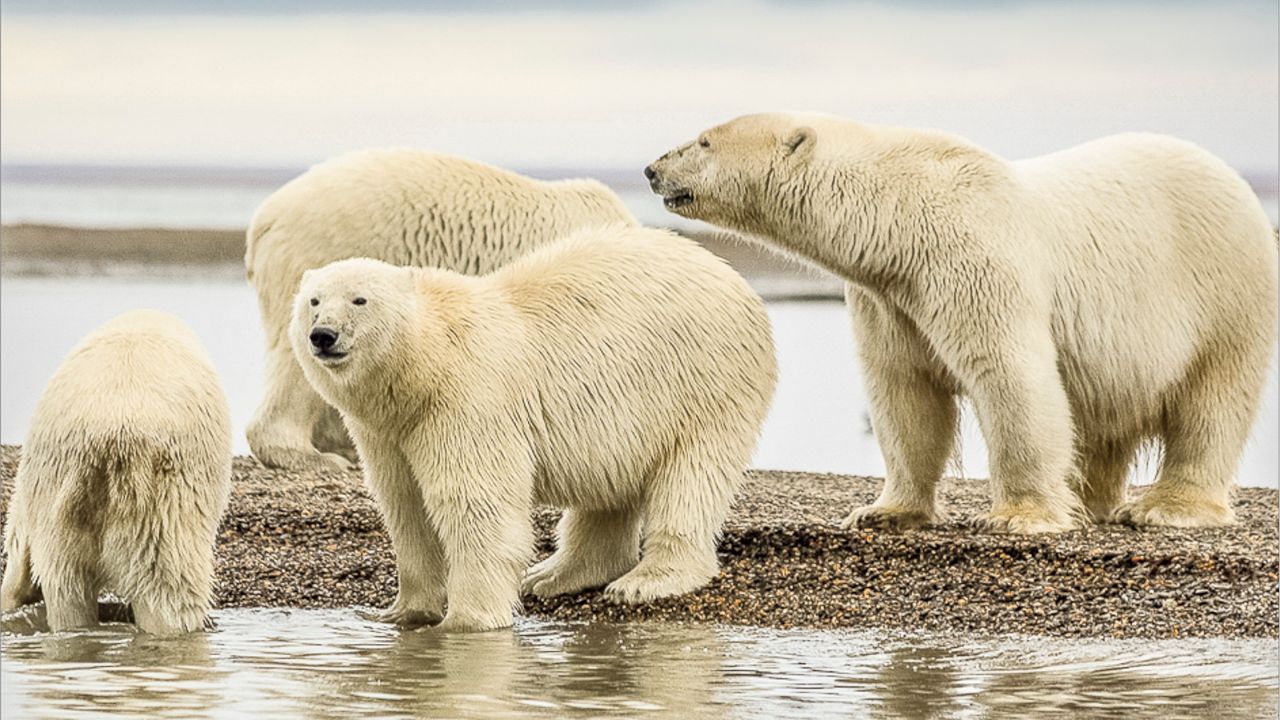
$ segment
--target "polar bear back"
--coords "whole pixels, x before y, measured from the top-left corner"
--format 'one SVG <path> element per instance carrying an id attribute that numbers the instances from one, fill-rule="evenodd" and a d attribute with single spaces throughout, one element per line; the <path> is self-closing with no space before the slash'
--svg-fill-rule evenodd
<path id="1" fill-rule="evenodd" d="M 599 224 L 636 222 L 619 198 L 603 184 L 593 180 L 540 181 L 482 163 L 414 149 L 378 149 L 348 154 L 313 167 L 272 194 L 255 213 L 246 240 L 246 270 L 258 291 L 269 335 L 281 333 L 288 321 L 290 302 L 304 271 L 349 257 L 370 257 L 398 265 L 437 267 L 473 275 L 486 273 L 535 248 L 580 228 Z"/>
<path id="2" fill-rule="evenodd" d="M 220 383 L 205 348 L 191 329 L 172 315 L 144 310 L 126 313 L 106 323 L 84 338 L 69 354 L 47 386 L 32 421 L 27 451 L 35 450 L 30 446 L 63 434 L 73 427 L 80 437 L 116 438 L 123 437 L 180 439 L 193 432 L 219 437 L 229 433 L 229 417 Z"/>
<path id="3" fill-rule="evenodd" d="M 537 252 L 487 278 L 504 293 L 523 320 L 529 364 L 528 384 L 535 389 L 541 412 L 536 420 L 547 477 L 554 480 L 539 489 L 545 501 L 567 503 L 571 494 L 639 478 L 677 444 L 706 442 L 720 446 L 727 457 L 749 459 L 757 431 L 766 416 L 776 380 L 776 365 L 768 315 L 760 298 L 726 263 L 688 239 L 658 230 L 617 227 L 583 232 Z M 572 485 L 560 490 L 553 478 L 576 478 Z"/>
<path id="4" fill-rule="evenodd" d="M 1067 368 L 1080 367 L 1091 379 L 1075 388 L 1100 405 L 1150 405 L 1167 388 L 1178 382 L 1205 354 L 1236 350 L 1243 343 L 1265 345 L 1274 343 L 1277 247 L 1272 225 L 1248 184 L 1224 162 L 1193 144 L 1167 136 L 1133 133 L 1108 137 L 1057 153 L 1010 164 L 1019 186 L 1017 211 L 1024 230 L 1010 239 L 1029 259 L 1038 256 L 1047 273 L 1044 288 L 1051 296 L 1056 337 Z M 1142 408 L 1149 415 L 1159 408 Z"/>

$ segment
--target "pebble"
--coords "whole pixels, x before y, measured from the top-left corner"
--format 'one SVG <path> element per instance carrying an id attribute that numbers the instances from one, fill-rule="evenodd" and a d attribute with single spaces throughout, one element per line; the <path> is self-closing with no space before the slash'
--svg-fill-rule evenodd
<path id="1" fill-rule="evenodd" d="M 882 482 L 875 478 L 773 471 L 750 471 L 720 544 L 721 574 L 700 591 L 639 606 L 624 606 L 607 601 L 599 590 L 547 600 L 524 598 L 525 614 L 552 620 L 681 621 L 787 628 L 885 628 L 985 634 L 1021 633 L 1067 637 L 1276 637 L 1279 632 L 1277 490 L 1241 488 L 1234 499 L 1239 523 L 1228 528 L 1188 529 L 1093 526 L 1057 535 L 1023 536 L 986 533 L 973 529 L 973 521 L 990 505 L 987 482 L 947 479 L 939 489 L 948 517 L 936 528 L 899 532 L 841 529 L 839 523 L 852 507 L 873 501 Z M 297 473 L 267 469 L 251 458 L 235 458 L 231 504 L 217 538 L 216 604 L 221 607 L 384 607 L 394 599 L 396 584 L 392 553 L 378 513 L 357 473 Z M 554 549 L 555 509 L 539 508 L 534 517 L 539 558 Z M 20 449 L 0 447 L 1 511 L 6 508 Z"/>

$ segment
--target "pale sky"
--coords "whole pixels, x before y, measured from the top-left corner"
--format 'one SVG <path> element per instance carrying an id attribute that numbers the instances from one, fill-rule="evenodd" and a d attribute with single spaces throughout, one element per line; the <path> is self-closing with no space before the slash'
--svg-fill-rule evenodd
<path id="1" fill-rule="evenodd" d="M 404 3 L 382 3 L 390 11 L 333 13 L 270 12 L 274 4 L 252 5 L 258 13 L 215 13 L 217 3 L 197 3 L 189 14 L 156 15 L 143 4 L 64 2 L 56 7 L 33 0 L 7 3 L 0 21 L 0 144 L 4 162 L 149 163 L 296 166 L 362 146 L 409 145 L 462 154 L 513 167 L 638 167 L 707 126 L 749 111 L 817 110 L 873 122 L 940 127 L 965 135 L 1010 158 L 1036 155 L 1119 130 L 1170 132 L 1202 144 L 1245 172 L 1274 172 L 1279 150 L 1277 10 L 1275 2 L 1078 2 L 878 3 L 651 2 L 583 12 L 575 2 L 522 11 L 498 2 L 472 13 L 463 2 L 439 11 L 403 12 Z M 83 14 L 86 8 L 114 7 L 114 14 Z"/>

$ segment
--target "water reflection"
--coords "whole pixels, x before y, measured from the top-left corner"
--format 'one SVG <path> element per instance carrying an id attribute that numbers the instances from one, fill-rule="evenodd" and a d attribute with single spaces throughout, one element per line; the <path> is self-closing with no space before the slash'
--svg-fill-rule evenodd
<path id="1" fill-rule="evenodd" d="M 809 717 L 925 718 L 1048 715 L 1103 717 L 1274 717 L 1277 680 L 1275 640 L 1236 641 L 1086 642 L 1017 637 L 986 639 L 871 633 L 796 631 L 643 623 L 630 625 L 519 623 L 515 630 L 469 635 L 441 635 L 430 631 L 404 632 L 363 620 L 353 611 L 228 610 L 215 613 L 219 631 L 171 638 L 136 635 L 125 625 L 107 625 L 93 631 L 55 634 L 40 632 L 40 617 L 5 618 L 0 669 L 5 717 L 63 717 L 89 713 L 139 717 L 332 718 L 368 717 L 547 718 L 610 717 L 734 718 Z"/>

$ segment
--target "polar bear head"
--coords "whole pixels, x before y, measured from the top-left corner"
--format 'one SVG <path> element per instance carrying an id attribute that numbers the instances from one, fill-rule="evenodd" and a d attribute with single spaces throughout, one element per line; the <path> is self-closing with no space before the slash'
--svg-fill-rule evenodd
<path id="1" fill-rule="evenodd" d="M 813 120 L 818 117 L 782 114 L 757 114 L 744 116 L 705 131 L 694 140 L 667 152 L 646 168 L 644 172 L 654 192 L 662 196 L 667 209 L 682 216 L 730 226 L 741 226 L 747 214 L 777 192 L 776 184 L 797 176 L 813 155 L 818 139 Z"/>
<path id="2" fill-rule="evenodd" d="M 415 288 L 414 270 L 366 258 L 339 261 L 304 273 L 295 302 L 290 338 L 295 355 L 311 377 L 331 377 L 337 375 L 350 378 L 382 365 L 402 349 L 401 339 L 410 320 Z"/>

